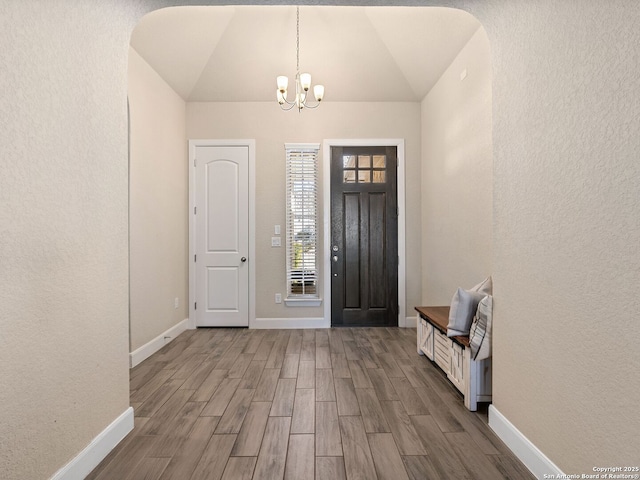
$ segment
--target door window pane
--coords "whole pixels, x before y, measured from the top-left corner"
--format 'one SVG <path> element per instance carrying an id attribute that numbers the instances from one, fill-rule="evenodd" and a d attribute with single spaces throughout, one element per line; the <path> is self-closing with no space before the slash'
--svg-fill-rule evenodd
<path id="1" fill-rule="evenodd" d="M 356 158 L 354 155 L 347 155 L 343 156 L 343 168 L 355 168 Z"/>
<path id="2" fill-rule="evenodd" d="M 373 167 L 376 168 L 385 168 L 386 166 L 386 156 L 384 155 L 374 155 L 373 158 Z"/>
<path id="3" fill-rule="evenodd" d="M 358 174 L 358 183 L 370 183 L 371 181 L 371 172 L 369 171 L 359 171 Z"/>
<path id="4" fill-rule="evenodd" d="M 371 166 L 371 157 L 368 155 L 361 155 L 359 156 L 358 157 L 358 168 L 362 169 L 363 168 L 370 168 Z"/>
<path id="5" fill-rule="evenodd" d="M 386 172 L 382 170 L 378 171 L 374 170 L 373 173 L 373 183 L 385 183 L 386 181 Z"/>
<path id="6" fill-rule="evenodd" d="M 356 174 L 355 170 L 346 170 L 344 171 L 343 182 L 346 183 L 355 183 L 356 181 Z"/>

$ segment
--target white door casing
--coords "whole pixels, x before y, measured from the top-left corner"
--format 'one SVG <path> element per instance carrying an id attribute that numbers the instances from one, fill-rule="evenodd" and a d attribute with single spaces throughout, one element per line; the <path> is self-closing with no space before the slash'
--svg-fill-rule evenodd
<path id="1" fill-rule="evenodd" d="M 253 258 L 254 247 L 252 237 L 253 219 L 253 141 L 229 141 L 191 140 L 189 144 L 190 156 L 190 205 L 191 212 L 190 245 L 190 325 L 211 327 L 248 326 L 253 306 Z"/>

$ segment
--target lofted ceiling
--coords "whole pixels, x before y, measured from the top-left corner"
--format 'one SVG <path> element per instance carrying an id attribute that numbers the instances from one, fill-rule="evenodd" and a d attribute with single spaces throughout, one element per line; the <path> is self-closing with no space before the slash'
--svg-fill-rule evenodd
<path id="1" fill-rule="evenodd" d="M 301 6 L 300 11 L 300 71 L 311 73 L 313 84 L 325 84 L 325 101 L 421 101 L 480 25 L 474 17 L 461 10 L 437 7 L 367 7 Z M 291 80 L 296 74 L 296 9 L 292 6 L 236 6 L 232 7 L 177 7 L 158 10 L 144 17 L 132 34 L 131 45 L 184 100 L 196 102 L 211 102 L 275 101 L 276 75 L 287 75 Z"/>

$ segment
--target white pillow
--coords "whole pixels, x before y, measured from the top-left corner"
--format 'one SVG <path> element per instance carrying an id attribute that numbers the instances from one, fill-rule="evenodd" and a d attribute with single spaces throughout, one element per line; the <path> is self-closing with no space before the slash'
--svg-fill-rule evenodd
<path id="1" fill-rule="evenodd" d="M 487 295 L 479 302 L 476 314 L 474 317 L 470 332 L 470 338 L 471 358 L 478 361 L 491 357 L 492 315 L 492 296 Z"/>
<path id="2" fill-rule="evenodd" d="M 480 292 L 458 288 L 452 299 L 447 330 L 447 336 L 464 336 L 469 335 L 470 327 L 479 302 L 486 294 Z"/>
<path id="3" fill-rule="evenodd" d="M 485 295 L 492 295 L 492 280 L 491 275 L 477 285 L 473 287 L 469 290 L 482 293 Z"/>

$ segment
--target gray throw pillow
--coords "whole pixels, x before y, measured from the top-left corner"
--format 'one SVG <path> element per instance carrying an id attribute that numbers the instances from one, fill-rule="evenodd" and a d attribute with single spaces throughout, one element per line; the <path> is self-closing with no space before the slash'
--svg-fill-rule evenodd
<path id="1" fill-rule="evenodd" d="M 486 294 L 484 293 L 458 288 L 452 299 L 449 317 L 449 322 L 447 330 L 447 336 L 464 336 L 469 335 L 470 327 L 479 302 Z"/>
<path id="2" fill-rule="evenodd" d="M 470 338 L 471 358 L 477 361 L 491 357 L 492 315 L 492 296 L 487 295 L 479 302 L 476 314 L 474 317 L 470 332 Z"/>

